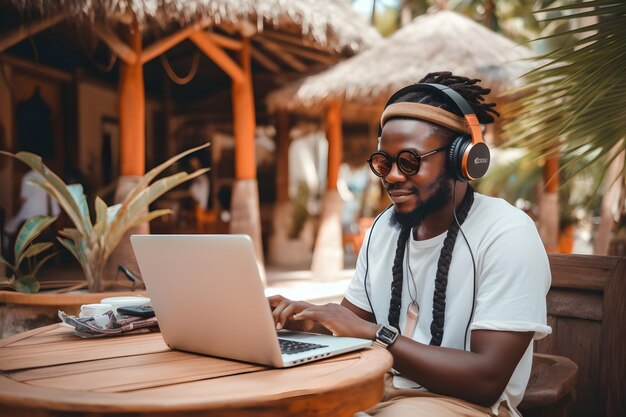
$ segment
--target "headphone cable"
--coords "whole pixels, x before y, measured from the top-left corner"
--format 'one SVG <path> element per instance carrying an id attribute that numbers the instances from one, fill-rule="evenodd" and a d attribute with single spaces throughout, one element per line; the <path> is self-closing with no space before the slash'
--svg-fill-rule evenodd
<path id="1" fill-rule="evenodd" d="M 378 323 L 368 291 L 367 286 L 367 281 L 369 266 L 369 247 L 374 229 L 375 225 L 385 212 L 391 208 L 394 204 L 390 204 L 386 209 L 377 216 L 370 229 L 370 230 L 366 247 L 366 267 L 364 279 L 364 289 L 372 315 L 376 324 Z"/>
<path id="2" fill-rule="evenodd" d="M 463 348 L 465 351 L 467 344 L 467 336 L 471 322 L 473 318 L 475 306 L 476 296 L 476 266 L 474 257 L 473 252 L 467 238 L 464 233 L 460 223 L 457 217 L 456 210 L 456 187 L 457 181 L 455 179 L 453 189 L 453 204 L 452 208 L 454 218 L 458 226 L 462 236 L 468 248 L 470 254 L 473 267 L 473 278 L 472 305 L 470 314 L 467 325 L 465 330 L 464 343 Z"/>

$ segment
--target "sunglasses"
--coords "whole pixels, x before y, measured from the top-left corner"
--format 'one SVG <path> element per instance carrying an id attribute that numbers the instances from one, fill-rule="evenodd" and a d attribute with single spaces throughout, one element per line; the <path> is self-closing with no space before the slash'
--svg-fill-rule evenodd
<path id="1" fill-rule="evenodd" d="M 420 168 L 422 159 L 429 156 L 437 153 L 448 148 L 450 145 L 446 145 L 439 148 L 419 156 L 416 152 L 407 149 L 399 152 L 396 157 L 395 160 L 399 170 L 404 174 L 408 176 L 412 176 L 418 173 Z M 378 152 L 373 153 L 367 161 L 373 173 L 377 176 L 383 178 L 387 176 L 391 171 L 394 160 L 385 152 L 378 151 Z"/>

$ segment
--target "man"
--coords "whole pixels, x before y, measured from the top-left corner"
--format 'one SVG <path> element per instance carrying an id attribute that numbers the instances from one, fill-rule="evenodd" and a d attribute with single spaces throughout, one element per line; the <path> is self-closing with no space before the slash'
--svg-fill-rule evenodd
<path id="1" fill-rule="evenodd" d="M 374 416 L 452 416 L 519 415 L 516 407 L 521 400 L 531 371 L 532 341 L 548 334 L 545 297 L 550 285 L 550 272 L 546 254 L 533 222 L 527 215 L 502 200 L 477 194 L 465 181 L 482 176 L 489 161 L 488 151 L 482 140 L 478 124 L 493 123 L 494 105 L 482 102 L 490 90 L 481 87 L 477 81 L 443 72 L 428 74 L 420 83 L 437 84 L 430 87 L 410 86 L 393 95 L 382 116 L 378 151 L 368 160 L 373 172 L 380 177 L 393 203 L 374 223 L 360 251 L 356 273 L 341 303 L 321 306 L 288 300 L 280 296 L 269 298 L 277 327 L 316 331 L 370 339 L 386 347 L 394 358 L 393 370 L 387 378 L 383 402 L 365 413 Z"/>

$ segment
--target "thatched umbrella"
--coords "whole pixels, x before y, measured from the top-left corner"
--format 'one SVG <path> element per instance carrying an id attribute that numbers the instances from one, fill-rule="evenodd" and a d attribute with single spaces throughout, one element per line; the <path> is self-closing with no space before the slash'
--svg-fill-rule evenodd
<path id="1" fill-rule="evenodd" d="M 302 79 L 270 94 L 266 100 L 270 111 L 284 111 L 315 115 L 326 114 L 327 134 L 330 143 L 327 192 L 325 206 L 313 260 L 313 269 L 323 275 L 332 275 L 329 269 L 337 269 L 341 263 L 341 236 L 337 221 L 339 207 L 335 183 L 342 155 L 341 121 L 355 121 L 375 125 L 386 101 L 393 92 L 403 86 L 417 81 L 429 72 L 448 70 L 458 74 L 482 79 L 484 85 L 492 89 L 492 97 L 496 102 L 502 93 L 516 85 L 520 76 L 531 68 L 530 64 L 520 60 L 531 57 L 531 51 L 515 43 L 466 17 L 450 11 L 443 11 L 418 17 L 413 22 L 373 47 L 322 72 Z M 329 259 L 337 259 L 333 266 Z"/>
<path id="2" fill-rule="evenodd" d="M 466 17 L 451 11 L 441 11 L 433 14 L 419 16 L 411 23 L 375 46 L 318 74 L 308 77 L 269 94 L 267 101 L 270 110 L 283 110 L 313 114 L 317 114 L 336 98 L 343 103 L 343 120 L 364 121 L 370 122 L 378 117 L 387 98 L 398 88 L 417 81 L 429 72 L 447 70 L 456 74 L 483 79 L 482 83 L 492 89 L 492 95 L 496 98 L 509 89 L 516 86 L 521 75 L 532 68 L 531 63 L 522 60 L 532 57 L 531 51 L 494 32 Z"/>
<path id="3" fill-rule="evenodd" d="M 295 1 L 281 0 L 196 0 L 174 1 L 150 0 L 107 0 L 103 1 L 83 0 L 58 0 L 54 1 L 30 0 L 11 0 L 15 7 L 27 18 L 41 21 L 61 15 L 73 22 L 89 25 L 96 23 L 130 23 L 135 18 L 141 30 L 152 24 L 162 28 L 172 25 L 183 27 L 199 23 L 207 27 L 249 27 L 260 33 L 266 29 L 276 29 L 280 28 L 281 32 L 292 31 L 301 35 L 303 39 L 329 50 L 355 53 L 377 42 L 380 37 L 376 31 L 359 17 L 347 1 L 337 0 L 299 0 Z"/>
<path id="4" fill-rule="evenodd" d="M 153 0 L 10 0 L 23 18 L 19 28 L 0 34 L 0 52 L 36 33 L 65 20 L 75 25 L 80 31 L 79 36 L 94 36 L 105 43 L 121 61 L 119 86 L 120 140 L 120 167 L 123 178 L 143 174 L 145 167 L 145 110 L 143 65 L 185 40 L 189 40 L 225 72 L 231 78 L 236 149 L 235 170 L 236 182 L 233 188 L 233 217 L 230 231 L 250 234 L 255 241 L 258 255 L 262 258 L 258 192 L 254 151 L 255 113 L 252 83 L 252 59 L 269 72 L 278 73 L 286 67 L 291 71 L 306 73 L 315 64 L 329 65 L 377 42 L 380 36 L 343 0 L 197 0 L 175 1 Z M 155 30 L 164 35 L 156 40 Z M 152 42 L 146 47 L 142 44 Z"/>

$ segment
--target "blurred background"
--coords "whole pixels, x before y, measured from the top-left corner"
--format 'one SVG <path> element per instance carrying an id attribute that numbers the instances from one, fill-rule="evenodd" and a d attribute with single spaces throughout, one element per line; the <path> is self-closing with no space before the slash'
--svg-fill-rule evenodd
<path id="1" fill-rule="evenodd" d="M 379 181 L 370 173 L 365 159 L 376 149 L 377 122 L 386 98 L 399 87 L 418 80 L 428 72 L 445 70 L 482 80 L 503 117 L 484 131 L 494 159 L 488 174 L 474 185 L 480 192 L 504 198 L 530 215 L 535 220 L 548 252 L 624 255 L 625 146 L 624 9 L 622 2 L 549 0 L 448 0 L 200 1 L 175 2 L 5 1 L 0 2 L 0 150 L 35 152 L 67 184 L 81 184 L 93 219 L 97 195 L 110 207 L 128 194 L 123 185 L 183 151 L 207 142 L 211 145 L 173 163 L 162 175 L 210 167 L 206 174 L 176 186 L 150 204 L 149 210 L 171 210 L 144 227 L 153 233 L 246 233 L 252 235 L 261 265 L 290 270 L 310 270 L 322 278 L 336 278 L 345 268 L 352 269 L 364 234 L 376 214 L 389 203 Z M 0 155 L 0 216 L 4 257 L 9 257 L 20 225 L 31 215 L 61 213 L 49 236 L 72 223 L 48 198 L 32 196 L 23 180 L 29 171 L 27 165 Z M 44 268 L 71 269 L 76 261 L 60 247 L 58 257 Z M 113 254 L 114 267 L 127 255 Z M 117 251 L 128 252 L 122 240 Z"/>

